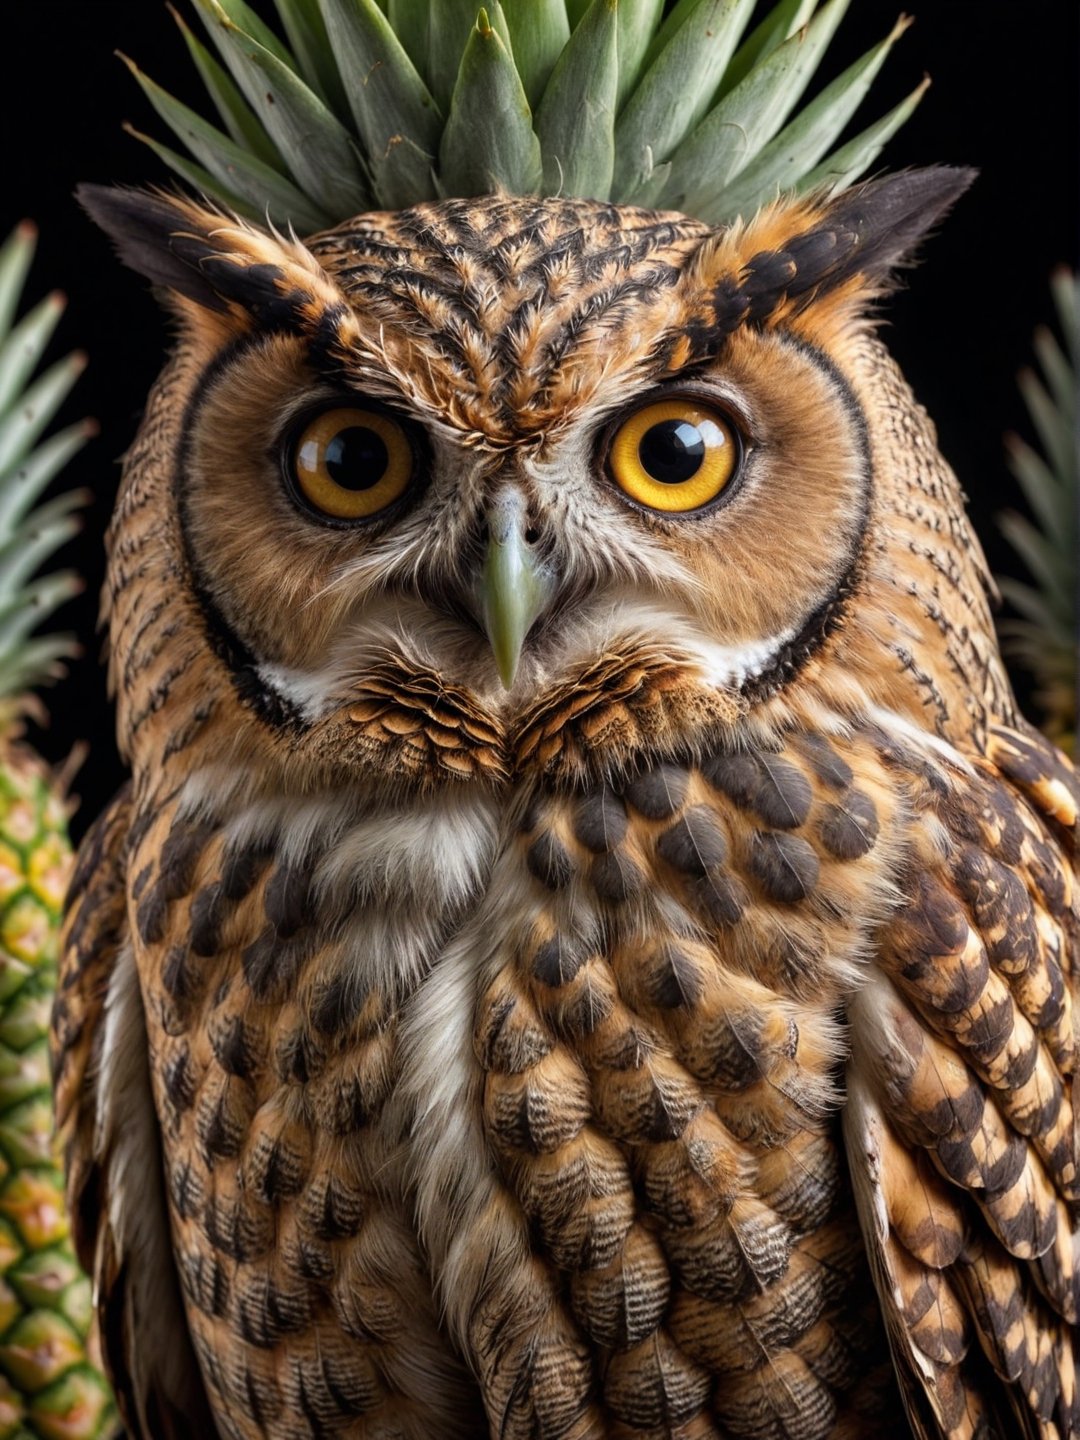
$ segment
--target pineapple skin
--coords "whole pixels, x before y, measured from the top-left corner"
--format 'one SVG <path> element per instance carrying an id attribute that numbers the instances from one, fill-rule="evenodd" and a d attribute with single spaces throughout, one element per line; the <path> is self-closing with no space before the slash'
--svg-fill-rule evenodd
<path id="1" fill-rule="evenodd" d="M 119 1433 L 118 1417 L 109 1387 L 102 1375 L 94 1336 L 90 1285 L 75 1257 L 63 1195 L 63 1175 L 54 1135 L 48 1040 L 49 1019 L 57 973 L 57 948 L 62 905 L 74 862 L 66 824 L 68 807 L 56 780 L 37 755 L 8 735 L 0 737 L 0 1440 L 94 1440 Z"/>

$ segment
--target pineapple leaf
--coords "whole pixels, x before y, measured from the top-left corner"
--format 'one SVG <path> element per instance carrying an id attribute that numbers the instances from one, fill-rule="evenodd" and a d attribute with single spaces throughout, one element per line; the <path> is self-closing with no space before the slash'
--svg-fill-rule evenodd
<path id="1" fill-rule="evenodd" d="M 24 586 L 16 595 L 0 601 L 0 653 L 9 654 L 14 649 L 20 648 L 31 631 L 41 624 L 64 603 L 82 591 L 82 582 L 73 571 L 57 571 L 37 579 Z"/>
<path id="2" fill-rule="evenodd" d="M 671 157 L 675 182 L 662 197 L 663 204 L 692 213 L 713 205 L 729 181 L 750 163 L 762 148 L 778 132 L 810 82 L 851 0 L 830 0 L 810 24 L 786 40 L 758 65 L 717 105 Z"/>
<path id="3" fill-rule="evenodd" d="M 254 220 L 264 219 L 267 210 L 274 216 L 289 216 L 299 225 L 301 215 L 307 229 L 317 229 L 327 222 L 324 213 L 315 208 L 288 178 L 262 160 L 244 150 L 188 107 L 175 99 L 138 70 L 133 62 L 122 56 L 160 116 L 205 168 L 211 192 L 219 187 L 226 187 L 232 208 L 240 207 Z M 172 168 L 179 169 L 177 156 L 167 159 Z M 136 136 L 153 145 L 149 137 Z M 194 184 L 200 181 L 187 174 Z"/>
<path id="4" fill-rule="evenodd" d="M 850 66 L 799 113 L 758 155 L 737 177 L 715 204 L 701 217 L 714 223 L 721 223 L 753 210 L 782 191 L 796 186 L 802 176 L 810 172 L 838 137 L 864 98 L 895 42 L 912 22 L 902 16 L 887 37 Z"/>
<path id="5" fill-rule="evenodd" d="M 999 516 L 999 526 L 1008 541 L 1019 554 L 1052 606 L 1060 606 L 1071 612 L 1072 602 L 1073 565 L 1070 556 L 1062 553 L 1051 537 L 1043 534 L 1031 522 L 1016 512 L 1008 511 Z"/>
<path id="6" fill-rule="evenodd" d="M 1063 619 L 1049 606 L 1045 595 L 1034 587 L 1006 576 L 998 577 L 998 584 L 1002 594 L 1027 619 L 1048 634 L 1060 629 Z M 1008 623 L 1014 623 L 1005 621 L 1000 627 L 1003 631 Z"/>
<path id="7" fill-rule="evenodd" d="M 295 69 L 295 62 L 273 31 L 244 0 L 215 0 L 215 8 L 238 30 L 248 36 L 258 45 L 273 55 L 283 64 Z M 221 47 L 220 33 L 214 29 L 213 9 L 201 0 L 196 0 L 203 12 L 203 19 L 209 33 L 225 59 L 227 54 Z"/>
<path id="8" fill-rule="evenodd" d="M 235 214 L 256 222 L 261 222 L 275 214 L 272 204 L 268 203 L 262 212 L 233 191 L 224 186 L 207 169 L 126 123 L 123 127 L 127 133 L 154 152 L 167 166 L 204 196 L 213 197 Z M 307 198 L 301 195 L 300 215 L 313 213 Z M 302 221 L 293 208 L 284 211 L 295 225 Z M 285 185 L 290 184 L 276 172 L 270 172 Z M 311 229 L 320 228 L 321 221 L 316 219 Z M 229 177 L 235 180 L 238 176 L 234 174 Z"/>
<path id="9" fill-rule="evenodd" d="M 796 187 L 799 192 L 821 188 L 831 193 L 844 189 L 862 176 L 873 164 L 890 138 L 910 116 L 921 101 L 930 84 L 929 78 L 924 78 L 916 88 L 895 107 L 813 169 Z"/>
<path id="10" fill-rule="evenodd" d="M 277 52 L 240 28 L 227 11 L 223 0 L 196 0 L 206 17 L 225 63 L 269 134 L 294 177 L 303 176 L 306 191 L 319 208 L 331 216 L 358 213 L 370 204 L 355 145 L 345 127 Z M 227 0 L 230 7 L 246 10 L 239 0 Z"/>
<path id="11" fill-rule="evenodd" d="M 1062 266 L 1055 271 L 1051 278 L 1052 295 L 1060 326 L 1065 336 L 1067 349 L 1074 369 L 1080 364 L 1080 288 L 1073 273 L 1066 267 Z"/>
<path id="12" fill-rule="evenodd" d="M 52 634 L 29 640 L 9 654 L 0 658 L 0 688 L 5 696 L 14 696 L 63 674 L 63 662 L 78 654 L 79 646 L 73 635 Z"/>
<path id="13" fill-rule="evenodd" d="M 38 364 L 65 308 L 65 298 L 55 291 L 27 314 L 11 332 L 0 348 L 0 414 L 7 410 L 14 402 Z"/>
<path id="14" fill-rule="evenodd" d="M 703 117 L 727 67 L 753 4 L 753 0 L 691 0 L 684 17 L 664 47 L 659 50 L 622 112 L 616 126 L 616 158 L 611 197 L 621 202 L 631 199 L 654 165 L 667 161 L 683 139 Z M 679 12 L 678 5 L 667 23 L 674 22 Z"/>
<path id="15" fill-rule="evenodd" d="M 0 546 L 0 595 L 21 590 L 25 583 L 52 554 L 78 531 L 81 521 L 71 512 L 85 504 L 86 496 L 81 492 L 70 492 L 41 507 L 29 517 L 19 533 Z"/>
<path id="16" fill-rule="evenodd" d="M 1075 431 L 1077 402 L 1076 389 L 1076 379 L 1071 366 L 1052 332 L 1047 327 L 1040 327 L 1035 331 L 1034 344 L 1035 354 L 1043 374 L 1046 378 L 1055 408 L 1071 438 Z"/>
<path id="17" fill-rule="evenodd" d="M 1036 584 L 1032 585 L 998 576 L 999 590 L 1023 619 L 1003 621 L 999 627 L 1006 650 L 1036 677 L 1035 698 L 1045 716 L 1047 732 L 1061 743 L 1075 745 L 1080 681 L 1080 647 L 1076 630 L 1080 597 L 1080 460 L 1076 427 L 1076 372 L 1080 326 L 1080 281 L 1064 268 L 1055 272 L 1051 280 L 1053 298 L 1066 343 L 1064 350 L 1049 330 L 1042 328 L 1035 334 L 1035 354 L 1046 383 L 1032 370 L 1021 372 L 1019 386 L 1044 452 L 1043 456 L 1014 434 L 1006 437 L 1009 468 L 1017 479 L 1038 525 L 1011 511 L 998 516 L 999 527 L 1024 562 Z"/>
<path id="18" fill-rule="evenodd" d="M 676 206 L 716 224 L 753 210 L 782 191 L 846 184 L 865 170 L 918 103 L 925 85 L 846 144 L 842 133 L 907 21 L 903 16 L 889 36 L 799 111 L 798 107 L 851 0 L 776 0 L 747 34 L 755 0 L 611 0 L 610 11 L 588 0 L 493 0 L 480 13 L 475 0 L 272 0 L 279 35 L 255 11 L 270 0 L 193 0 L 223 64 L 181 22 L 184 38 L 225 132 L 197 116 L 131 67 L 151 102 L 192 155 L 189 161 L 153 141 L 153 148 L 173 170 L 249 216 L 268 213 L 308 234 L 367 208 L 397 208 L 436 196 L 546 191 L 648 205 Z"/>
<path id="19" fill-rule="evenodd" d="M 1064 486 L 1060 486 L 1054 473 L 1037 451 L 1016 435 L 1007 435 L 1006 446 L 1009 468 L 1020 484 L 1024 497 L 1045 533 L 1068 533 L 1075 520 L 1069 496 Z"/>
<path id="20" fill-rule="evenodd" d="M 478 0 L 441 0 L 436 4 L 422 0 L 428 10 L 428 85 L 442 112 L 447 115 L 467 46 L 471 44 L 477 22 Z M 492 116 L 487 115 L 484 124 L 490 127 Z"/>
<path id="21" fill-rule="evenodd" d="M 325 19 L 318 0 L 273 0 L 290 47 L 299 64 L 301 74 L 309 86 L 329 108 L 343 118 L 348 112 L 346 97 L 333 46 L 329 41 Z"/>
<path id="22" fill-rule="evenodd" d="M 645 58 L 663 11 L 663 0 L 618 0 L 618 48 L 619 80 L 616 107 L 617 112 L 639 83 Z"/>
<path id="23" fill-rule="evenodd" d="M 429 67 L 430 35 L 433 7 L 429 0 L 390 0 L 382 6 L 395 33 L 401 40 L 418 72 L 430 90 L 434 91 Z M 468 23 L 475 17 L 470 11 Z"/>
<path id="24" fill-rule="evenodd" d="M 0 417 L 0 483 L 5 483 L 8 472 L 23 461 L 85 368 L 87 358 L 80 352 L 76 352 L 52 365 L 21 397 L 16 407 Z"/>
<path id="25" fill-rule="evenodd" d="M 501 188 L 514 193 L 531 193 L 539 188 L 542 174 L 540 144 L 533 130 L 530 108 L 512 59 L 504 41 L 489 20 L 487 10 L 481 9 L 463 55 L 440 151 L 442 185 L 446 193 L 469 195 Z M 501 117 L 497 127 L 489 123 L 492 114 Z"/>
<path id="26" fill-rule="evenodd" d="M 358 131 L 367 139 L 369 169 L 375 187 L 384 204 L 400 209 L 418 200 L 435 198 L 432 172 L 442 130 L 442 118 L 426 86 L 374 0 L 322 0 L 328 36 L 344 72 L 358 78 L 349 86 L 348 98 Z"/>
<path id="27" fill-rule="evenodd" d="M 0 337 L 6 336 L 10 330 L 36 246 L 37 230 L 32 222 L 24 221 L 16 227 L 0 251 Z"/>
<path id="28" fill-rule="evenodd" d="M 186 23 L 181 15 L 170 5 L 169 9 L 181 31 L 189 52 L 222 122 L 233 142 L 274 168 L 283 170 L 283 162 L 264 129 L 259 123 L 229 75 Z M 121 57 L 148 94 L 146 82 L 152 84 L 127 57 Z"/>
<path id="29" fill-rule="evenodd" d="M 606 197 L 611 185 L 615 152 L 614 131 L 619 72 L 617 0 L 594 0 L 561 55 L 537 116 L 536 127 L 544 159 L 544 188 L 549 194 L 566 193 L 578 196 Z"/>
<path id="30" fill-rule="evenodd" d="M 85 443 L 87 439 L 97 434 L 96 423 L 84 421 L 68 427 L 43 441 L 17 469 L 5 476 L 0 484 L 0 543 L 6 541 L 23 520 L 44 490 Z"/>
<path id="31" fill-rule="evenodd" d="M 1057 475 L 1064 475 L 1076 469 L 1075 435 L 1072 420 L 1071 395 L 1068 413 L 1057 409 L 1047 390 L 1033 371 L 1027 370 L 1020 373 L 1018 382 L 1026 406 L 1051 466 Z"/>
<path id="32" fill-rule="evenodd" d="M 764 63 L 775 49 L 809 23 L 817 7 L 817 0 L 780 0 L 742 43 L 733 57 L 719 89 L 718 98 L 722 98 L 737 86 L 753 68 Z"/>
<path id="33" fill-rule="evenodd" d="M 570 38 L 570 28 L 564 0 L 506 0 L 505 11 L 514 59 L 530 106 L 535 110 L 543 96 L 557 61 Z"/>
<path id="34" fill-rule="evenodd" d="M 97 428 L 90 421 L 71 426 L 32 448 L 86 364 L 78 352 L 51 366 L 37 381 L 25 388 L 52 335 L 65 303 L 56 292 L 31 310 L 16 326 L 12 323 L 33 257 L 37 231 L 31 223 L 23 222 L 0 249 L 0 616 L 0 700 L 12 701 L 26 689 L 56 673 L 57 663 L 74 652 L 69 639 L 53 636 L 29 640 L 29 633 L 74 592 L 79 583 L 68 573 L 53 573 L 27 584 L 33 574 L 79 527 L 73 512 L 87 501 L 84 492 L 68 492 L 45 504 L 36 505 L 45 489 Z"/>

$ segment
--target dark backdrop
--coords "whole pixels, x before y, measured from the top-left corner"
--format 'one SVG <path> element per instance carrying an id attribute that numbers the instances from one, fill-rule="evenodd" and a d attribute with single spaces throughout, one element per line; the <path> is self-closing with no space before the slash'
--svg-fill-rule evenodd
<path id="1" fill-rule="evenodd" d="M 928 71 L 934 82 L 917 113 L 886 150 L 883 163 L 895 166 L 940 161 L 977 165 L 982 174 L 890 307 L 888 341 L 938 425 L 944 452 L 961 476 L 994 569 L 1016 572 L 1017 563 L 994 529 L 994 513 L 1015 501 L 1014 486 L 1003 464 L 1001 437 L 1008 428 L 1028 429 L 1013 375 L 1029 359 L 1031 330 L 1051 313 L 1046 277 L 1057 262 L 1075 263 L 1077 244 L 1077 65 L 1079 8 L 1063 0 L 911 0 L 918 21 L 895 48 L 868 103 L 863 123 L 900 99 Z M 57 762 L 81 739 L 90 749 L 74 787 L 84 800 L 74 826 L 79 834 L 121 781 L 95 626 L 104 532 L 115 492 L 119 457 L 132 438 L 146 390 L 160 364 L 167 331 L 143 283 L 115 263 L 105 242 L 78 210 L 70 196 L 78 180 L 138 182 L 165 178 L 155 157 L 119 129 L 125 118 L 161 136 L 163 128 L 113 52 L 122 47 L 167 88 L 197 106 L 203 103 L 182 42 L 163 5 L 154 0 L 41 0 L 4 7 L 5 62 L 0 111 L 4 156 L 2 233 L 25 214 L 43 230 L 29 297 L 59 285 L 71 299 L 53 355 L 80 345 L 89 351 L 91 365 L 60 418 L 63 423 L 91 413 L 102 429 L 60 483 L 89 486 L 95 497 L 82 534 L 63 557 L 85 576 L 88 590 L 60 618 L 79 634 L 85 652 L 46 698 L 53 717 L 48 731 L 33 738 Z M 828 78 L 885 34 L 900 8 L 896 0 L 854 0 L 826 67 Z"/>

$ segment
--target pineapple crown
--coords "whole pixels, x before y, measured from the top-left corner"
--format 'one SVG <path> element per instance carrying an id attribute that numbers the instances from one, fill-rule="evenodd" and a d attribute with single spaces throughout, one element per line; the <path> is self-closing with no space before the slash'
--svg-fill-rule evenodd
<path id="1" fill-rule="evenodd" d="M 132 129 L 181 177 L 240 215 L 312 233 L 366 210 L 402 208 L 421 201 L 490 193 L 555 194 L 682 211 L 712 224 L 726 223 L 786 191 L 842 189 L 864 173 L 917 105 L 928 81 L 847 143 L 836 145 L 908 20 L 902 15 L 888 35 L 795 113 L 851 0 L 778 0 L 751 29 L 757 0 L 492 0 L 478 11 L 474 0 L 274 0 L 281 35 L 244 0 L 193 0 L 218 56 L 172 10 L 220 121 L 217 126 L 172 96 L 124 57 L 157 112 L 185 147 L 186 155 Z"/>
<path id="2" fill-rule="evenodd" d="M 71 491 L 40 504 L 42 493 L 97 427 L 91 420 L 77 423 L 37 443 L 85 366 L 85 356 L 77 351 L 49 367 L 34 381 L 32 377 L 66 306 L 62 295 L 54 291 L 15 324 L 15 316 L 36 245 L 37 231 L 29 221 L 21 223 L 0 249 L 0 716 L 6 722 L 12 712 L 26 707 L 25 692 L 57 674 L 62 661 L 76 652 L 71 636 L 32 634 L 49 615 L 81 589 L 81 581 L 69 570 L 37 576 L 37 571 L 80 527 L 75 511 L 87 501 L 86 491 Z"/>

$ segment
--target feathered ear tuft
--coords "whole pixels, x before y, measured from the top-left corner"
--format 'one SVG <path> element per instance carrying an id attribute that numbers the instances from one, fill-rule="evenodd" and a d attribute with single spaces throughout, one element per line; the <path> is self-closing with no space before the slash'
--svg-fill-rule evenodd
<path id="1" fill-rule="evenodd" d="M 975 170 L 943 167 L 904 171 L 848 190 L 831 199 L 813 195 L 781 198 L 749 220 L 716 231 L 705 240 L 688 271 L 687 285 L 696 295 L 700 311 L 691 327 L 699 353 L 711 354 L 727 335 L 745 326 L 797 325 L 821 333 L 833 323 L 842 324 L 865 309 L 886 288 L 895 269 L 911 259 L 915 248 L 975 179 Z"/>
<path id="2" fill-rule="evenodd" d="M 873 281 L 883 282 L 896 267 L 910 260 L 915 249 L 973 183 L 979 173 L 971 168 L 937 166 L 904 171 L 849 189 L 828 204 L 819 222 L 820 228 L 852 242 L 843 248 L 847 259 L 839 279 L 858 273 Z"/>
<path id="3" fill-rule="evenodd" d="M 83 184 L 76 192 L 81 205 L 114 242 L 121 260 L 174 300 L 179 296 L 206 311 L 227 314 L 232 321 L 306 331 L 325 316 L 327 308 L 342 309 L 342 294 L 311 254 L 300 244 L 182 197 L 154 191 Z"/>

